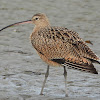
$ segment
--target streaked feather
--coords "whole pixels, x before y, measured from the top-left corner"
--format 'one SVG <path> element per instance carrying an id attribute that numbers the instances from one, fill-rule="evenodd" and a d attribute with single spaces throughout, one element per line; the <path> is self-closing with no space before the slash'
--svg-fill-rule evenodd
<path id="1" fill-rule="evenodd" d="M 73 68 L 76 69 L 93 73 L 97 74 L 97 72 L 92 63 L 93 61 L 98 62 L 99 58 L 96 55 L 86 44 L 79 36 L 78 33 L 75 32 L 66 28 L 62 27 L 52 27 L 48 24 L 46 27 L 45 25 L 39 29 L 38 28 L 38 27 L 35 28 L 31 36 L 31 40 L 32 44 L 39 54 L 39 55 L 43 56 L 40 58 L 44 59 L 44 58 L 48 60 L 44 60 L 45 62 L 50 64 L 49 61 L 53 63 L 54 62 L 55 62 L 61 65 L 65 66 L 69 66 L 69 68 Z M 64 61 L 62 60 L 60 59 L 64 59 Z M 61 63 L 62 61 L 63 63 L 63 64 Z M 53 65 L 52 63 L 51 65 Z M 59 59 L 61 60 L 58 60 Z"/>

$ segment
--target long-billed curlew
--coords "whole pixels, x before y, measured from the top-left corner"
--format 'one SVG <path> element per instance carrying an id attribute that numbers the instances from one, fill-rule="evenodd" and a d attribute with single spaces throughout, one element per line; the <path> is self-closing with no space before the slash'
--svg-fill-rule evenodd
<path id="1" fill-rule="evenodd" d="M 93 63 L 99 63 L 100 65 L 100 58 L 98 58 L 94 52 L 89 48 L 83 40 L 79 37 L 78 33 L 75 32 L 66 28 L 62 27 L 52 27 L 50 24 L 48 19 L 45 14 L 37 13 L 39 14 L 35 14 L 32 18 L 32 20 L 29 20 L 16 23 L 10 25 L 1 29 L 0 31 L 8 27 L 22 23 L 27 23 L 31 22 L 35 24 L 35 26 L 32 33 L 30 37 L 32 45 L 36 50 L 42 60 L 48 64 L 47 69 L 45 76 L 45 77 L 42 88 L 40 94 L 43 94 L 43 90 L 48 76 L 49 74 L 49 66 L 63 66 L 64 70 L 65 86 L 65 95 L 68 96 L 66 84 L 67 80 L 67 74 L 66 67 L 69 68 L 78 69 L 76 70 L 84 71 L 96 74 L 98 74 L 98 73 L 94 67 Z"/>

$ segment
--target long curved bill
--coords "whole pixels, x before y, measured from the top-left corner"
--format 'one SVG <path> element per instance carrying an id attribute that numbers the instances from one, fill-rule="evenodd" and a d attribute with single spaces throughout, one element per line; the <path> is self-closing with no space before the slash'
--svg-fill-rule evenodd
<path id="1" fill-rule="evenodd" d="M 11 24 L 1 29 L 0 30 L 1 31 L 12 26 L 22 24 L 28 23 L 32 23 L 32 20 L 27 20 L 25 21 L 17 22 L 13 24 Z M 86 40 L 88 41 L 85 41 L 85 43 L 89 43 L 89 44 L 93 45 L 93 44 L 90 40 Z"/>
<path id="2" fill-rule="evenodd" d="M 0 30 L 1 31 L 12 26 L 22 24 L 28 23 L 32 23 L 32 20 L 27 20 L 25 21 L 17 22 L 13 24 L 11 24 L 1 29 Z"/>

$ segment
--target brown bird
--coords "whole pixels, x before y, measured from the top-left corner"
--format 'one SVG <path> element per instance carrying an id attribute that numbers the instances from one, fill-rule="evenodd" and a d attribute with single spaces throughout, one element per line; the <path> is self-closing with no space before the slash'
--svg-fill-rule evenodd
<path id="1" fill-rule="evenodd" d="M 88 72 L 95 74 L 99 74 L 98 73 L 94 67 L 93 63 L 99 63 L 100 65 L 100 58 L 96 56 L 96 55 L 86 44 L 79 36 L 76 32 L 63 27 L 55 27 L 51 26 L 47 17 L 45 14 L 37 13 L 39 14 L 35 14 L 32 18 L 32 20 L 29 20 L 16 23 L 10 25 L 1 29 L 0 31 L 8 27 L 22 23 L 26 23 L 31 22 L 35 24 L 35 26 L 32 33 L 30 37 L 32 45 L 36 50 L 42 60 L 48 64 L 47 69 L 45 76 L 45 77 L 42 88 L 40 94 L 43 94 L 43 90 L 48 76 L 49 74 L 49 66 L 62 66 L 64 69 L 65 87 L 65 95 L 68 96 L 67 87 L 67 74 L 66 67 L 69 68 L 77 69 L 78 70 Z"/>

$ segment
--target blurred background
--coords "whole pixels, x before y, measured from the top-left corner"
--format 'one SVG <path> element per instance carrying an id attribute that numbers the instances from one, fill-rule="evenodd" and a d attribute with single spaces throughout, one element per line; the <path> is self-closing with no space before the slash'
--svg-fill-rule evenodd
<path id="1" fill-rule="evenodd" d="M 31 24 L 25 24 L 6 29 L 1 32 L 0 33 L 0 96 L 1 100 L 36 100 L 45 99 L 49 100 L 54 100 L 59 99 L 64 100 L 64 85 L 63 68 L 61 67 L 56 67 L 58 68 L 52 67 L 50 69 L 50 74 L 45 87 L 44 92 L 45 96 L 39 96 L 39 95 L 44 78 L 44 76 L 46 69 L 47 65 L 40 59 L 35 50 L 31 45 L 29 38 L 30 35 L 35 25 Z M 100 0 L 8 0 L 0 0 L 0 29 L 10 24 L 17 22 L 26 20 L 32 18 L 33 15 L 37 13 L 45 13 L 48 17 L 50 21 L 52 26 L 60 26 L 65 27 L 69 29 L 71 29 L 79 33 L 80 37 L 84 40 L 88 40 L 92 41 L 93 45 L 89 44 L 88 44 L 91 49 L 99 56 L 100 56 Z M 71 100 L 82 100 L 86 99 L 93 100 L 91 99 L 99 100 L 100 98 L 100 65 L 96 64 L 95 65 L 99 73 L 98 75 L 91 74 L 74 70 L 68 70 L 68 87 L 69 97 L 67 97 Z"/>

